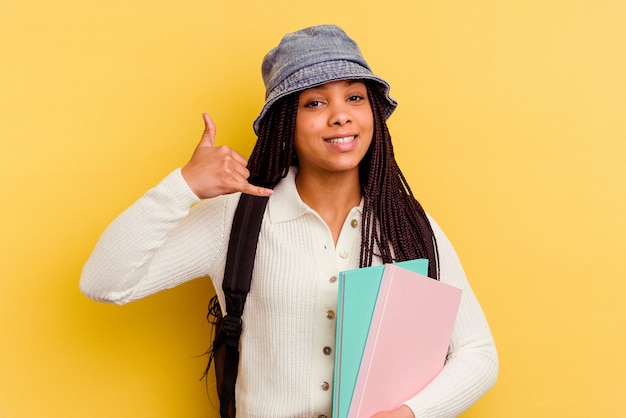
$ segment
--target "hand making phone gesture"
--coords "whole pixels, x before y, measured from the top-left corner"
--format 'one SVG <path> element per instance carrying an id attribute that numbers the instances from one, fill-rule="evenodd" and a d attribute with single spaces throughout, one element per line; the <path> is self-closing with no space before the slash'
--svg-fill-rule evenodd
<path id="1" fill-rule="evenodd" d="M 182 174 L 189 187 L 199 198 L 204 199 L 237 192 L 260 196 L 268 196 L 272 194 L 273 190 L 249 184 L 248 180 L 250 173 L 247 167 L 247 160 L 239 153 L 227 146 L 215 146 L 215 137 L 216 129 L 213 121 L 208 114 L 203 113 L 205 128 L 200 141 L 188 163 L 182 169 Z"/>

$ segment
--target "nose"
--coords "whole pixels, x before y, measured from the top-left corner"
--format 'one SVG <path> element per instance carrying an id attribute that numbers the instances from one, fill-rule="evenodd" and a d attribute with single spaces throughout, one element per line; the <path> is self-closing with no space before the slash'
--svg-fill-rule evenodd
<path id="1" fill-rule="evenodd" d="M 329 126 L 343 126 L 351 121 L 348 105 L 342 101 L 340 101 L 332 104 L 328 122 Z"/>

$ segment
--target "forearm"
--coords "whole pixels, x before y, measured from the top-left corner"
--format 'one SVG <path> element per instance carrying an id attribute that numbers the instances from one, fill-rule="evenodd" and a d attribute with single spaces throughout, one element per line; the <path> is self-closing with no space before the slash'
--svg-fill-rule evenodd
<path id="1" fill-rule="evenodd" d="M 405 403 L 414 413 L 416 417 L 456 417 L 471 406 L 494 385 L 498 371 L 498 359 L 495 345 L 488 324 L 481 307 L 468 282 L 460 262 L 450 242 L 435 223 L 434 227 L 437 236 L 440 260 L 441 280 L 464 290 L 451 340 L 447 361 L 442 371 L 430 384 L 414 397 Z"/>
<path id="2" fill-rule="evenodd" d="M 98 301 L 123 304 L 137 298 L 136 293 L 140 285 L 149 287 L 150 283 L 141 282 L 150 276 L 150 271 L 155 255 L 167 240 L 169 235 L 189 212 L 190 206 L 200 200 L 186 187 L 178 169 L 169 175 L 157 186 L 148 192 L 114 220 L 104 232 L 83 269 L 80 284 L 81 291 L 89 297 Z M 159 280 L 158 273 L 153 271 L 153 280 Z"/>
<path id="3" fill-rule="evenodd" d="M 493 386 L 497 377 L 498 369 L 497 353 L 492 342 L 485 339 L 479 339 L 451 352 L 441 373 L 425 388 L 417 395 L 406 403 L 411 409 L 417 418 L 424 417 L 456 417 L 469 408 Z"/>

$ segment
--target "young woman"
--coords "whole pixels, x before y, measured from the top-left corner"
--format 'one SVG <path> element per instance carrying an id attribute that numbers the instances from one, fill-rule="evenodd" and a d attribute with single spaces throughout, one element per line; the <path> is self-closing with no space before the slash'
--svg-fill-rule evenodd
<path id="1" fill-rule="evenodd" d="M 393 411 L 381 411 L 376 417 L 455 417 L 470 406 L 494 384 L 497 374 L 497 356 L 490 330 L 452 246 L 437 224 L 420 208 L 396 163 L 386 121 L 396 107 L 385 81 L 371 72 L 358 47 L 340 28 L 326 24 L 287 34 L 265 58 L 262 67 L 267 100 L 253 127 L 259 138 L 249 161 L 226 146 L 215 146 L 215 126 L 208 115 L 204 115 L 205 131 L 188 164 L 176 170 L 124 212 L 105 231 L 82 272 L 81 289 L 88 296 L 99 301 L 123 304 L 199 277 L 210 276 L 223 303 L 221 286 L 231 224 L 240 193 L 270 196 L 261 227 L 251 289 L 245 308 L 236 396 L 238 417 L 331 417 L 335 334 L 334 310 L 337 303 L 337 275 L 343 270 L 417 258 L 430 258 L 430 276 L 464 290 L 444 369 L 426 388 Z"/>

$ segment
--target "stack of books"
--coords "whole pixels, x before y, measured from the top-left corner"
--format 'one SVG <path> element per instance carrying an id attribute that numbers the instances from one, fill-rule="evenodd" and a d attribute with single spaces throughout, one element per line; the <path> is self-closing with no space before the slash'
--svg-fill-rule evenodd
<path id="1" fill-rule="evenodd" d="M 428 259 L 418 259 L 408 261 L 341 272 L 339 278 L 333 407 L 333 418 L 369 417 L 378 412 L 394 409 L 423 389 L 443 368 L 461 297 L 460 289 L 427 277 Z"/>

